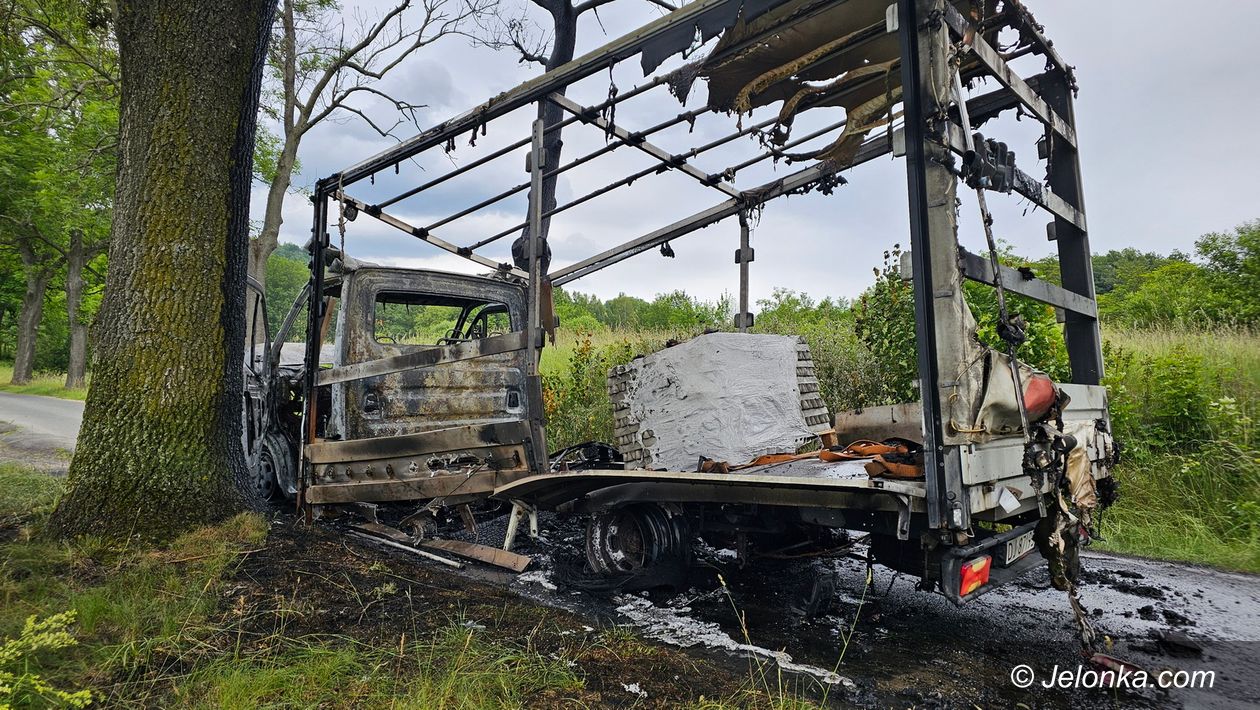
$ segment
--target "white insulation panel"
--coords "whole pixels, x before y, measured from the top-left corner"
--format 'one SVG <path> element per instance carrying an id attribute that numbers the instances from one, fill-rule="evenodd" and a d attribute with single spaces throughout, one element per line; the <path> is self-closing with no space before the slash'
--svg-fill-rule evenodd
<path id="1" fill-rule="evenodd" d="M 613 369 L 608 380 L 616 417 L 617 443 L 630 464 L 646 468 L 694 471 L 700 455 L 738 465 L 766 453 L 791 452 L 814 436 L 802 410 L 805 401 L 817 402 L 817 393 L 802 393 L 803 382 L 815 382 L 807 349 L 798 337 L 712 332 Z"/>

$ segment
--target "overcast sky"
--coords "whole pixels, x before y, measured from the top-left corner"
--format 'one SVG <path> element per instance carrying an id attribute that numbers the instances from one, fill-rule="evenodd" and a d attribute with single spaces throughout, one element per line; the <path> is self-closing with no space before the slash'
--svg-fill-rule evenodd
<path id="1" fill-rule="evenodd" d="M 1216 0 L 1188 4 L 1163 0 L 1028 0 L 1065 60 L 1076 66 L 1080 89 L 1076 110 L 1092 250 L 1096 252 L 1131 246 L 1150 251 L 1192 250 L 1196 237 L 1260 217 L 1260 143 L 1255 128 L 1260 109 L 1260 73 L 1255 60 L 1255 29 L 1260 26 L 1260 1 Z M 755 300 L 782 286 L 818 297 L 852 297 L 864 290 L 887 248 L 908 242 L 904 162 L 885 157 L 846 173 L 849 183 L 830 195 L 795 196 L 769 203 L 755 228 L 751 288 Z M 724 196 L 675 172 L 646 179 L 556 217 L 551 235 L 556 267 L 583 258 L 723 201 Z M 424 127 L 456 115 L 538 73 L 537 65 L 519 64 L 514 53 L 478 47 L 461 37 L 448 37 L 423 50 L 385 81 L 389 93 L 427 106 L 419 116 Z M 675 241 L 673 260 L 652 250 L 568 286 L 607 299 L 623 293 L 647 298 L 678 288 L 708 300 L 737 290 L 738 225 L 733 218 Z M 450 157 L 437 150 L 348 192 L 372 203 L 527 135 L 530 116 L 527 110 L 491 124 L 488 135 L 471 148 L 463 136 Z M 415 224 L 426 224 L 526 180 L 522 150 L 390 210 Z M 294 183 L 305 187 L 390 145 L 357 119 L 318 126 L 301 146 L 302 171 Z M 348 227 L 346 240 L 349 253 L 376 262 L 467 272 L 483 270 L 363 216 Z M 1053 246 L 1045 240 L 1046 214 L 1011 196 L 991 197 L 998 235 L 1032 258 L 1048 254 Z M 643 0 L 618 0 L 581 21 L 579 55 L 651 19 L 660 12 Z M 563 176 L 558 192 L 561 203 L 651 163 L 639 153 L 621 148 Z M 434 232 L 456 244 L 468 244 L 519 223 L 525 216 L 524 199 L 509 199 Z M 685 110 L 668 92 L 660 88 L 617 108 L 616 122 L 632 130 L 655 124 Z M 1032 176 L 1044 175 L 1044 164 L 1035 164 L 1033 120 L 1016 123 L 1009 112 L 984 130 L 1012 143 L 1020 166 Z M 652 138 L 674 153 L 734 131 L 734 116 L 702 117 L 689 134 L 686 123 Z M 280 239 L 303 244 L 310 233 L 310 205 L 303 195 L 289 196 Z M 710 173 L 757 154 L 755 142 L 742 140 L 693 161 Z M 577 125 L 565 132 L 565 161 L 605 145 L 601 131 Z M 586 105 L 600 102 L 608 93 L 610 76 L 606 71 L 575 86 L 569 96 Z M 767 163 L 739 174 L 736 185 L 743 190 L 801 168 Z M 960 240 L 976 252 L 983 246 L 973 199 L 964 198 Z M 813 111 L 797 123 L 795 136 L 841 119 L 843 110 Z M 622 92 L 643 81 L 636 60 L 623 62 L 610 78 Z M 506 261 L 510 236 L 485 253 Z M 256 187 L 252 212 L 260 219 L 266 187 Z M 386 104 L 367 102 L 360 106 L 374 115 L 389 116 Z M 686 108 L 702 105 L 706 91 L 698 83 Z M 350 9 L 373 5 L 344 0 Z M 401 138 L 417 131 L 403 127 Z"/>

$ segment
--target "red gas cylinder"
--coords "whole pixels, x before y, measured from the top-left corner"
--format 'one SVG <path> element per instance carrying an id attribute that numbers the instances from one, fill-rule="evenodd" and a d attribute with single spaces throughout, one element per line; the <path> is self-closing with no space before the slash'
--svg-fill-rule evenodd
<path id="1" fill-rule="evenodd" d="M 1024 402 L 1028 420 L 1032 423 L 1045 417 L 1056 400 L 1057 395 L 1055 386 L 1051 378 L 1043 374 L 1035 374 L 1024 386 Z"/>

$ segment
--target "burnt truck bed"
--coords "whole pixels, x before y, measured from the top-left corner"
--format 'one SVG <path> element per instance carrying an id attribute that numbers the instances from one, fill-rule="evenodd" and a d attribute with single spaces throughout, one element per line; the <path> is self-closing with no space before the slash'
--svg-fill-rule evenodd
<path id="1" fill-rule="evenodd" d="M 528 476 L 495 489 L 495 498 L 519 501 L 538 508 L 577 512 L 594 512 L 633 501 L 735 503 L 914 513 L 925 512 L 926 481 L 869 476 L 862 460 L 827 462 L 817 459 L 800 459 L 786 462 L 765 464 L 727 473 L 712 473 L 635 469 L 599 469 L 570 473 L 550 473 Z M 961 469 L 973 517 L 997 522 L 1038 508 L 1039 495 L 1052 490 L 1048 481 L 1041 482 L 1040 490 L 1023 470 L 1024 441 L 1016 435 L 960 447 Z M 905 420 L 920 416 L 914 403 L 872 408 L 836 417 L 850 428 L 838 431 L 842 443 L 858 438 L 879 439 L 906 434 Z M 1065 426 L 1086 428 L 1105 416 L 1107 404 L 1105 387 L 1066 384 L 1058 386 L 1072 398 L 1064 412 Z M 1100 441 L 1087 439 L 1084 445 L 1090 462 L 1101 462 L 1109 455 Z M 1106 467 L 1096 464 L 1095 477 L 1102 478 L 1111 475 Z"/>

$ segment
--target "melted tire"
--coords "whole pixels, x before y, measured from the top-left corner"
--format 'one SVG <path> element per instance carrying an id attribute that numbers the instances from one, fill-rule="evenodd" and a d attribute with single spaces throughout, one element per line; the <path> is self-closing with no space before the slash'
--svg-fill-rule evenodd
<path id="1" fill-rule="evenodd" d="M 645 588 L 674 585 L 685 574 L 691 559 L 691 530 L 684 516 L 668 511 L 657 504 L 633 504 L 594 515 L 587 526 L 585 543 L 587 562 L 594 574 L 608 578 L 624 578 L 623 588 Z"/>

